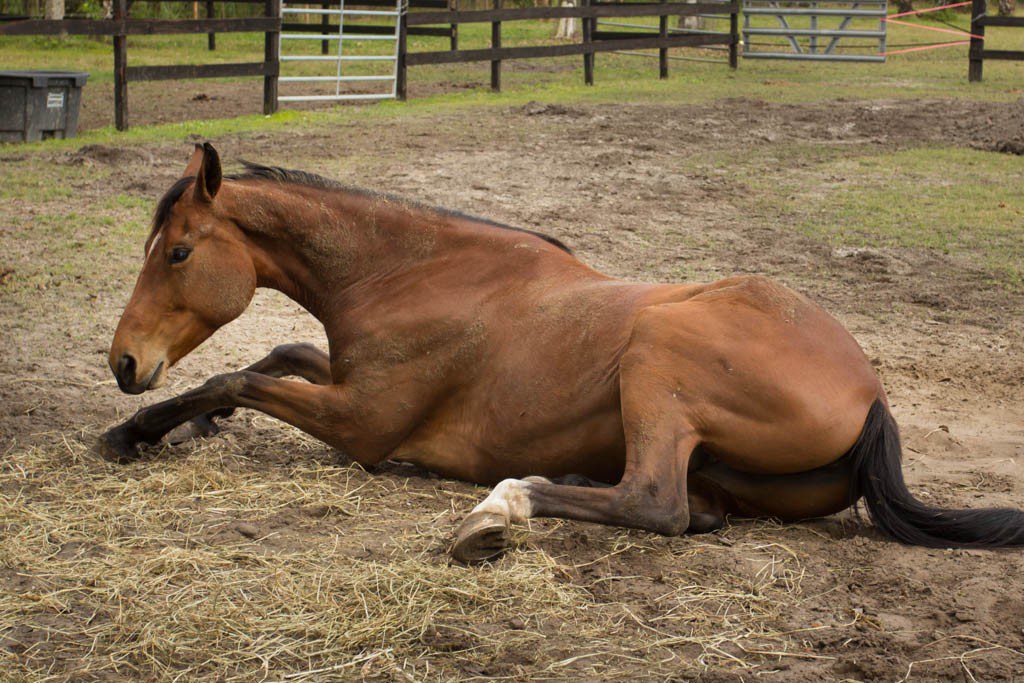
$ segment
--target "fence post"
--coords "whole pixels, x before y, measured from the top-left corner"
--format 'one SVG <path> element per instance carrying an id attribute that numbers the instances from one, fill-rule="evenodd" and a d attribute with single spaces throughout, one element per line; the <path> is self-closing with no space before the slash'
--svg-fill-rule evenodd
<path id="1" fill-rule="evenodd" d="M 987 5 L 986 0 L 973 0 L 971 12 L 972 12 L 970 33 L 974 36 L 979 36 L 979 38 L 971 37 L 969 48 L 969 72 L 968 76 L 969 82 L 981 82 L 983 73 L 983 59 L 985 24 L 984 19 L 987 13 Z"/>
<path id="2" fill-rule="evenodd" d="M 582 42 L 584 46 L 592 46 L 593 40 L 593 28 L 596 23 L 596 18 L 592 19 L 587 16 L 582 16 L 581 20 L 583 36 L 582 37 Z M 589 51 L 583 53 L 584 69 L 584 79 L 586 85 L 593 85 L 594 81 L 594 53 Z M 581 0 L 580 7 L 591 7 L 591 0 Z"/>
<path id="3" fill-rule="evenodd" d="M 737 69 L 738 65 L 739 49 L 740 40 L 738 15 L 739 7 L 739 0 L 735 0 L 735 5 L 730 15 L 730 40 L 728 61 L 731 69 Z"/>
<path id="4" fill-rule="evenodd" d="M 207 18 L 211 19 L 215 18 L 215 3 L 211 0 L 207 0 L 206 5 L 206 14 Z M 208 50 L 213 51 L 216 49 L 216 34 L 212 32 L 208 34 Z"/>
<path id="5" fill-rule="evenodd" d="M 407 100 L 407 37 L 408 33 L 407 24 L 408 2 L 403 2 L 400 11 L 398 19 L 399 23 L 399 29 L 395 87 L 397 99 L 403 101 Z"/>
<path id="6" fill-rule="evenodd" d="M 119 26 L 113 36 L 114 70 L 114 84 L 115 124 L 118 131 L 128 130 L 128 93 L 126 39 L 124 31 L 124 25 L 127 20 L 127 0 L 113 0 L 113 17 Z"/>
<path id="7" fill-rule="evenodd" d="M 329 15 L 325 13 L 321 15 L 321 33 L 326 36 L 329 32 Z M 330 47 L 330 42 L 327 38 L 321 41 L 321 55 L 328 55 Z M 330 9 L 331 5 L 329 2 L 324 2 L 321 7 L 324 11 Z M 343 15 L 339 15 L 339 22 L 342 21 L 341 16 Z"/>
<path id="8" fill-rule="evenodd" d="M 459 31 L 459 27 L 458 23 L 452 23 L 450 26 L 451 33 L 450 40 L 450 50 L 454 51 L 458 50 Z M 458 12 L 458 0 L 449 0 L 449 10 Z"/>
<path id="9" fill-rule="evenodd" d="M 501 59 L 491 60 L 491 90 L 494 92 L 500 92 L 501 88 Z M 497 49 L 501 48 L 501 21 L 492 21 L 491 40 L 491 45 L 492 49 Z M 497 10 L 501 8 L 501 0 L 493 0 L 493 9 Z"/>
<path id="10" fill-rule="evenodd" d="M 280 68 L 280 24 L 277 29 L 265 32 L 264 80 L 263 109 L 264 116 L 277 112 L 278 100 L 278 76 Z M 280 19 L 281 15 L 280 8 L 280 0 L 265 0 L 265 13 L 267 17 Z"/>
<path id="11" fill-rule="evenodd" d="M 659 49 L 659 78 L 664 79 L 668 78 L 668 50 L 665 46 Z M 661 15 L 659 18 L 659 37 L 664 39 L 668 37 L 668 15 Z M 662 4 L 666 4 L 667 0 L 660 0 Z"/>

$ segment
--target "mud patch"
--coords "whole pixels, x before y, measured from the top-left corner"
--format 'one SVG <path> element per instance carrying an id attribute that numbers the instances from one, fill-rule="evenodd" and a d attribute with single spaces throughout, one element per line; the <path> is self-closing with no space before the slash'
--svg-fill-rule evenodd
<path id="1" fill-rule="evenodd" d="M 74 165 L 89 165 L 98 164 L 117 167 L 125 164 L 142 163 L 150 165 L 154 163 L 153 154 L 147 150 L 136 147 L 119 147 L 97 144 L 88 144 L 68 156 L 67 163 Z"/>

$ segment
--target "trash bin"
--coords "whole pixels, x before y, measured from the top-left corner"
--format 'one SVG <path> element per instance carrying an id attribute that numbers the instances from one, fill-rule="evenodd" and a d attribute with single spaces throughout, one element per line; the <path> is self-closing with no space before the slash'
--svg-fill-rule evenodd
<path id="1" fill-rule="evenodd" d="M 36 141 L 53 138 L 70 138 L 76 135 L 82 88 L 88 77 L 88 73 L 55 71 L 0 71 L 0 142 Z"/>

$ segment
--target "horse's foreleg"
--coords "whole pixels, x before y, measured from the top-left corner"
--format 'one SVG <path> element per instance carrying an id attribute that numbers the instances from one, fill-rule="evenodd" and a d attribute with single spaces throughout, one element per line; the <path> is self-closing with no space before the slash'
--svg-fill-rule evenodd
<path id="1" fill-rule="evenodd" d="M 266 357 L 243 369 L 276 378 L 290 376 L 299 376 L 314 384 L 326 385 L 332 382 L 329 359 L 328 355 L 309 343 L 280 345 L 274 348 Z M 198 416 L 172 429 L 166 436 L 167 443 L 178 444 L 193 438 L 212 436 L 220 431 L 216 419 L 231 417 L 235 408 L 221 408 Z"/>
<path id="2" fill-rule="evenodd" d="M 140 409 L 131 419 L 101 435 L 99 447 L 103 454 L 115 460 L 124 460 L 138 457 L 138 443 L 155 444 L 176 426 L 209 412 L 237 408 L 253 408 L 290 424 L 331 445 L 339 446 L 343 441 L 349 421 L 346 415 L 346 399 L 341 386 L 312 384 L 276 378 L 250 371 L 240 371 L 216 376 L 202 386 L 171 399 Z"/>

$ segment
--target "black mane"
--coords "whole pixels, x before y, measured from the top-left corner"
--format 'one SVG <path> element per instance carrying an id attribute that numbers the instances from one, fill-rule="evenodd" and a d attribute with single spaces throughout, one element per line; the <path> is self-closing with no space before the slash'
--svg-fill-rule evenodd
<path id="1" fill-rule="evenodd" d="M 231 180 L 260 180 L 291 184 L 321 189 L 343 191 L 367 197 L 402 203 L 422 209 L 433 211 L 443 215 L 472 221 L 501 229 L 510 230 L 535 236 L 568 253 L 572 253 L 571 249 L 560 240 L 552 236 L 525 228 L 517 227 L 451 210 L 405 199 L 394 195 L 346 185 L 313 173 L 299 170 L 294 170 L 242 161 L 245 170 L 241 173 L 224 176 Z M 187 176 L 177 180 L 158 202 L 154 216 L 150 240 L 168 218 L 172 207 L 194 181 L 194 176 Z"/>

